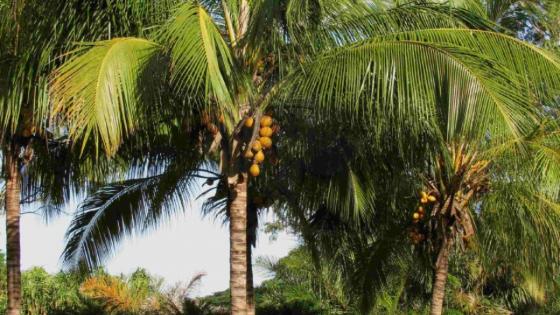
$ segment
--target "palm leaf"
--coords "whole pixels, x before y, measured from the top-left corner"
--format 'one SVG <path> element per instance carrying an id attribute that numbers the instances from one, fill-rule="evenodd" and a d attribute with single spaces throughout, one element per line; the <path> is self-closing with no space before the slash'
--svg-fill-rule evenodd
<path id="1" fill-rule="evenodd" d="M 555 97 L 559 90 L 560 76 L 560 59 L 550 52 L 518 39 L 500 33 L 481 30 L 453 29 L 434 29 L 405 32 L 381 38 L 379 40 L 399 39 L 452 45 L 466 48 L 475 52 L 502 65 L 513 73 L 527 80 L 530 87 L 540 97 L 550 98 Z"/>
<path id="2" fill-rule="evenodd" d="M 185 210 L 185 202 L 192 199 L 193 188 L 197 182 L 196 167 L 188 167 L 199 164 L 194 158 L 191 164 L 186 163 L 169 165 L 163 174 L 143 178 L 126 180 L 104 186 L 91 195 L 82 203 L 67 232 L 67 243 L 62 257 L 66 263 L 73 264 L 84 262 L 91 267 L 99 265 L 106 257 L 110 256 L 120 240 L 134 232 L 140 232 L 155 227 L 162 221 L 170 218 L 175 211 Z"/>
<path id="3" fill-rule="evenodd" d="M 387 128 L 395 133 L 411 128 L 414 134 L 420 134 L 436 126 L 440 116 L 446 122 L 441 131 L 443 137 L 449 139 L 460 136 L 479 137 L 490 131 L 495 141 L 501 141 L 510 135 L 517 136 L 533 128 L 536 109 L 530 107 L 530 101 L 523 83 L 508 69 L 471 51 L 456 47 L 410 40 L 389 40 L 368 42 L 340 49 L 306 65 L 301 72 L 291 77 L 290 93 L 301 97 L 303 101 L 317 106 L 321 112 L 336 108 L 356 114 L 371 121 L 376 128 Z M 435 134 L 441 132 L 432 129 Z"/>
<path id="4" fill-rule="evenodd" d="M 138 118 L 142 112 L 142 95 L 154 93 L 140 84 L 152 58 L 159 52 L 158 46 L 149 41 L 135 38 L 119 38 L 108 41 L 104 41 L 91 45 L 90 49 L 80 54 L 84 49 L 79 50 L 68 62 L 56 70 L 51 86 L 54 106 L 53 115 L 62 114 L 68 123 L 70 137 L 82 140 L 82 150 L 88 141 L 94 140 L 96 148 L 100 145 L 110 154 L 114 154 L 126 136 L 136 129 L 139 123 Z"/>
<path id="5" fill-rule="evenodd" d="M 492 23 L 465 9 L 442 5 L 424 3 L 418 4 L 410 4 L 387 8 L 363 3 L 357 4 L 345 1 L 328 3 L 324 2 L 318 2 L 312 5 L 307 1 L 291 1 L 287 6 L 277 1 L 269 0 L 256 3 L 252 9 L 252 19 L 245 42 L 252 49 L 254 54 L 269 52 L 279 58 L 284 58 L 277 63 L 289 68 L 291 62 L 300 58 L 304 55 L 309 55 L 313 56 L 325 50 L 377 36 L 412 30 L 443 28 L 468 28 L 491 29 L 495 26 Z"/>
<path id="6" fill-rule="evenodd" d="M 233 69 L 233 61 L 229 47 L 224 40 L 212 18 L 204 8 L 191 2 L 187 2 L 178 8 L 173 17 L 163 28 L 159 36 L 169 50 L 171 61 L 171 78 L 172 82 L 181 95 L 202 95 L 208 100 L 215 100 L 226 112 L 238 114 L 231 107 L 233 103 L 230 86 L 230 82 Z"/>

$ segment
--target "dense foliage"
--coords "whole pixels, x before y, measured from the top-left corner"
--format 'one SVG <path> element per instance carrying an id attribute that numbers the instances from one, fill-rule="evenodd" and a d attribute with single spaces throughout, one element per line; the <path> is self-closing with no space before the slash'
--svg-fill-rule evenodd
<path id="1" fill-rule="evenodd" d="M 177 283 L 171 286 L 163 286 L 163 279 L 151 275 L 141 268 L 129 275 L 112 276 L 100 269 L 91 274 L 75 271 L 61 271 L 55 274 L 49 274 L 41 267 L 35 267 L 23 272 L 23 305 L 22 314 L 29 315 L 166 315 L 192 315 L 204 313 L 208 308 L 198 301 L 190 297 L 205 274 L 195 275 L 188 283 Z M 4 314 L 6 310 L 6 301 L 5 278 L 1 277 L 0 282 L 0 313 Z M 6 267 L 3 254 L 0 252 L 0 271 Z"/>
<path id="2" fill-rule="evenodd" d="M 99 269 L 92 276 L 74 272 L 61 272 L 51 275 L 41 268 L 33 268 L 23 273 L 23 315 L 136 315 L 145 314 L 206 315 L 220 315 L 229 313 L 229 291 L 219 292 L 210 296 L 194 299 L 188 296 L 201 278 L 197 276 L 189 283 L 165 287 L 161 278 L 149 275 L 145 270 L 139 269 L 130 275 L 111 276 Z M 271 279 L 264 281 L 256 290 L 257 314 L 268 315 L 359 314 L 359 302 L 350 292 L 345 290 L 335 266 L 327 264 L 316 265 L 306 247 L 299 247 L 280 260 L 264 257 L 257 258 L 258 268 L 269 273 Z M 505 267 L 501 275 L 484 275 L 479 265 L 459 255 L 452 263 L 446 314 L 557 314 L 560 310 L 560 275 L 552 276 L 553 286 L 543 287 L 530 278 L 524 278 L 522 273 Z M 429 284 L 421 281 L 412 264 L 406 268 L 393 274 L 387 284 L 379 294 L 372 314 L 425 314 L 429 303 L 430 291 Z M 0 313 L 5 312 L 5 279 L 0 277 Z M 6 267 L 0 252 L 0 271 Z"/>
<path id="3" fill-rule="evenodd" d="M 151 277 L 140 269 L 129 277 L 112 277 L 101 273 L 96 277 L 88 278 L 72 273 L 61 273 L 50 275 L 40 268 L 34 268 L 24 273 L 24 308 L 28 314 L 143 314 L 134 303 L 144 303 L 149 295 L 161 299 L 165 294 L 172 295 L 170 290 L 162 294 L 161 280 Z M 316 269 L 308 252 L 303 248 L 298 248 L 280 261 L 261 258 L 258 266 L 269 271 L 275 277 L 264 282 L 257 290 L 257 313 L 266 315 L 289 314 L 358 314 L 356 301 L 344 291 L 335 275 L 336 271 Z M 544 288 L 540 287 L 530 279 L 524 279 L 510 270 L 500 276 L 485 278 L 476 264 L 471 264 L 460 258 L 453 262 L 451 284 L 448 290 L 448 314 L 557 314 L 560 310 L 560 302 L 558 298 L 558 287 Z M 376 303 L 374 314 L 423 314 L 429 299 L 429 288 L 405 273 L 393 278 L 381 293 Z M 184 314 L 228 314 L 229 293 L 225 291 L 196 301 L 185 298 Z M 161 309 L 157 304 L 145 305 L 144 312 L 156 312 Z"/>
<path id="4" fill-rule="evenodd" d="M 350 291 L 346 291 L 340 281 L 336 268 L 328 263 L 317 266 L 306 248 L 302 247 L 292 251 L 288 256 L 277 261 L 263 258 L 259 259 L 259 267 L 271 272 L 273 278 L 264 282 L 257 290 L 257 313 L 269 315 L 286 314 L 359 314 L 359 301 Z M 450 284 L 447 290 L 447 314 L 558 314 L 560 310 L 560 275 L 551 276 L 551 286 L 543 287 L 533 279 L 525 277 L 519 270 L 504 267 L 503 273 L 498 275 L 486 275 L 476 261 L 472 262 L 468 257 L 458 256 L 452 261 L 450 275 Z M 430 284 L 423 281 L 417 270 L 418 266 L 412 263 L 401 270 L 395 270 L 377 297 L 372 314 L 427 314 L 430 296 Z M 228 309 L 228 295 L 226 291 L 202 299 L 205 304 Z"/>

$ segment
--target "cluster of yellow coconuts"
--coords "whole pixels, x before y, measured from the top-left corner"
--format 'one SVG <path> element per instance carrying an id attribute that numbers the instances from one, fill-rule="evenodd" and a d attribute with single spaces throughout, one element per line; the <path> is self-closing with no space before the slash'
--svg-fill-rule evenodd
<path id="1" fill-rule="evenodd" d="M 425 210 L 424 206 L 430 203 L 436 202 L 437 198 L 435 196 L 422 191 L 420 194 L 420 202 L 421 204 L 413 214 L 413 223 L 417 223 L 424 218 L 425 214 Z"/>
<path id="2" fill-rule="evenodd" d="M 420 204 L 412 216 L 414 226 L 411 227 L 409 231 L 409 237 L 413 244 L 417 245 L 421 242 L 426 240 L 426 235 L 424 229 L 421 225 L 418 225 L 419 222 L 425 218 L 426 212 L 425 208 L 430 207 L 430 203 L 431 204 L 437 201 L 437 199 L 435 195 L 422 191 L 420 194 Z"/>
<path id="3" fill-rule="evenodd" d="M 273 121 L 272 117 L 268 115 L 263 115 L 260 121 L 260 125 L 259 136 L 252 145 L 251 149 L 246 151 L 245 157 L 248 159 L 252 159 L 252 164 L 249 169 L 250 176 L 257 177 L 260 173 L 260 169 L 259 165 L 264 162 L 265 156 L 263 151 L 271 148 L 273 143 L 271 138 L 274 132 L 272 126 Z M 254 124 L 254 117 L 250 117 L 245 120 L 244 126 L 248 128 L 252 128 Z"/>

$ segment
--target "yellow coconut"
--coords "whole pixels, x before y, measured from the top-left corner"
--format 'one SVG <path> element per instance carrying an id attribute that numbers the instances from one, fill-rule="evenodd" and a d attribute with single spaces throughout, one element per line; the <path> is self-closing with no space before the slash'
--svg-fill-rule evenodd
<path id="1" fill-rule="evenodd" d="M 427 199 L 429 200 L 427 201 L 434 202 L 437 200 L 435 196 L 430 195 Z"/>
<path id="2" fill-rule="evenodd" d="M 245 157 L 248 159 L 252 159 L 254 156 L 253 152 L 250 150 L 245 153 Z"/>
<path id="3" fill-rule="evenodd" d="M 253 144 L 252 149 L 256 152 L 261 151 L 263 147 L 263 145 L 259 139 L 257 139 Z"/>
<path id="4" fill-rule="evenodd" d="M 258 165 L 256 164 L 252 164 L 249 170 L 250 174 L 254 177 L 255 177 L 259 176 L 260 172 L 260 169 Z"/>
<path id="5" fill-rule="evenodd" d="M 253 127 L 254 123 L 254 118 L 252 117 L 248 117 L 245 121 L 244 126 L 248 128 L 249 128 Z"/>
<path id="6" fill-rule="evenodd" d="M 271 138 L 267 137 L 263 137 L 259 138 L 259 140 L 260 144 L 261 143 L 263 147 L 267 149 L 272 147 L 272 142 Z"/>
<path id="7" fill-rule="evenodd" d="M 416 220 L 418 220 L 420 218 L 420 214 L 417 212 L 416 211 L 413 215 L 413 219 Z"/>
<path id="8" fill-rule="evenodd" d="M 265 159 L 265 155 L 264 155 L 263 151 L 259 151 L 255 154 L 254 161 L 258 163 L 262 163 Z"/>
<path id="9" fill-rule="evenodd" d="M 271 137 L 273 133 L 273 130 L 269 127 L 262 127 L 259 132 L 260 136 L 263 137 Z"/>
<path id="10" fill-rule="evenodd" d="M 265 115 L 263 116 L 262 117 L 260 123 L 261 127 L 269 127 L 271 126 L 273 121 L 271 116 Z"/>
<path id="11" fill-rule="evenodd" d="M 428 199 L 426 198 L 421 198 L 421 200 L 420 200 L 422 204 L 424 204 L 428 203 Z"/>

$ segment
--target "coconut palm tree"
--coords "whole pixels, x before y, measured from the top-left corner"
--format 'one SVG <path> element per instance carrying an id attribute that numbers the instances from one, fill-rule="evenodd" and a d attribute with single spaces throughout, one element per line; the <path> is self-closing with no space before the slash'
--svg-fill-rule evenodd
<path id="1" fill-rule="evenodd" d="M 172 133 L 199 140 L 191 151 L 201 153 L 175 159 L 167 168 L 174 175 L 176 185 L 165 186 L 172 196 L 194 177 L 208 160 L 214 160 L 225 191 L 230 221 L 230 282 L 233 314 L 253 313 L 247 289 L 247 196 L 251 173 L 256 176 L 261 167 L 247 160 L 247 156 L 259 153 L 261 145 L 270 146 L 270 139 L 265 135 L 259 138 L 262 117 L 266 127 L 270 122 L 269 112 L 287 104 L 302 106 L 327 115 L 336 115 L 368 125 L 375 130 L 389 130 L 396 141 L 418 137 L 429 130 L 435 135 L 441 99 L 447 99 L 450 104 L 451 135 L 460 120 L 469 128 L 488 126 L 493 140 L 502 141 L 512 135 L 519 135 L 532 124 L 515 122 L 535 106 L 533 100 L 553 97 L 560 78 L 560 63 L 545 51 L 521 41 L 492 31 L 492 25 L 466 10 L 433 4 L 396 6 L 387 10 L 369 1 L 265 1 L 229 0 L 225 1 L 187 1 L 175 10 L 173 18 L 146 37 L 123 37 L 86 45 L 76 51 L 67 63 L 55 71 L 51 86 L 54 115 L 60 116 L 69 127 L 71 138 L 80 140 L 82 149 L 89 145 L 115 156 L 128 138 L 144 135 L 138 142 L 146 152 L 154 144 L 153 140 Z M 73 253 L 93 263 L 112 250 L 115 240 L 136 227 L 143 227 L 162 215 L 161 206 L 170 199 L 155 199 L 157 207 L 150 209 L 154 187 L 161 187 L 164 172 L 151 176 L 147 182 L 157 186 L 134 185 L 141 211 L 127 210 L 114 227 L 92 229 L 88 222 L 103 219 L 104 206 L 75 222 L 73 229 L 76 233 Z M 129 191 L 121 186 L 112 191 L 116 197 L 122 196 Z M 176 167 L 182 168 L 182 174 L 172 170 Z"/>
<path id="2" fill-rule="evenodd" d="M 468 166 L 458 173 L 442 175 L 459 165 L 454 141 L 441 136 L 452 125 L 452 119 L 440 113 L 440 134 L 436 137 L 428 133 L 403 148 L 393 141 L 391 135 L 354 126 L 345 126 L 343 131 L 323 123 L 298 125 L 292 133 L 283 133 L 281 142 L 290 142 L 295 152 L 281 155 L 280 170 L 267 186 L 272 188 L 276 180 L 280 185 L 285 219 L 315 251 L 318 262 L 337 265 L 346 280 L 348 293 L 360 298 L 363 313 L 370 313 L 380 287 L 399 270 L 408 270 L 399 281 L 425 283 L 430 287 L 428 279 L 434 278 L 433 293 L 433 314 L 441 311 L 447 276 L 448 261 L 453 254 L 461 255 L 464 250 L 472 260 L 480 261 L 485 273 L 491 275 L 510 270 L 543 286 L 554 282 L 545 275 L 554 274 L 559 262 L 556 235 L 560 232 L 558 188 L 559 155 L 560 151 L 558 113 L 551 105 L 534 109 L 542 114 L 533 130 L 521 138 L 511 137 L 509 142 L 495 141 L 484 131 L 492 125 L 484 125 L 478 136 L 464 134 L 463 125 L 458 133 L 458 146 L 464 146 L 462 159 Z M 451 182 L 462 188 L 454 195 L 453 210 L 441 210 L 441 196 L 450 192 Z M 376 148 L 359 147 L 374 141 L 377 136 L 385 140 Z M 439 110 L 450 112 L 451 104 L 441 104 Z M 452 244 L 442 248 L 443 238 Z M 297 117 L 290 117 L 291 124 L 297 124 Z M 464 151 L 476 152 L 471 158 Z"/>
<path id="3" fill-rule="evenodd" d="M 420 229 L 421 236 L 417 245 L 420 251 L 433 254 L 434 278 L 432 301 L 432 314 L 441 314 L 447 277 L 449 257 L 455 248 L 468 248 L 476 236 L 477 226 L 486 234 L 480 238 L 486 253 L 499 250 L 501 259 L 518 257 L 518 266 L 524 266 L 527 271 L 535 275 L 544 275 L 544 271 L 553 270 L 558 263 L 556 257 L 559 249 L 555 240 L 560 228 L 560 218 L 555 210 L 559 206 L 557 176 L 559 164 L 558 155 L 560 148 L 557 122 L 548 122 L 539 117 L 539 110 L 523 117 L 523 123 L 530 119 L 536 124 L 519 135 L 510 135 L 508 140 L 491 138 L 481 132 L 478 137 L 470 137 L 464 134 L 458 137 L 446 137 L 439 154 L 434 155 L 426 171 L 421 176 L 424 187 L 418 207 L 413 216 L 413 224 Z M 519 259 L 521 253 L 532 253 L 525 259 Z M 522 123 L 512 121 L 512 126 Z M 496 257 L 490 254 L 482 256 Z"/>
<path id="4" fill-rule="evenodd" d="M 439 95 L 445 102 L 436 104 L 433 125 L 425 125 L 428 132 L 425 139 L 411 137 L 413 145 L 422 140 L 432 147 L 430 154 L 420 153 L 421 148 L 415 146 L 410 153 L 392 145 L 394 152 L 382 145 L 388 156 L 396 156 L 389 163 L 374 155 L 375 150 L 355 150 L 350 144 L 353 137 L 360 136 L 365 143 L 376 142 L 367 137 L 367 130 L 353 134 L 351 128 L 346 127 L 342 141 L 337 139 L 338 130 L 334 135 L 296 127 L 297 131 L 308 136 L 320 149 L 307 148 L 297 154 L 295 158 L 311 160 L 316 156 L 325 161 L 335 161 L 346 151 L 365 154 L 378 168 L 368 170 L 368 165 L 358 164 L 359 159 L 348 159 L 337 165 L 343 169 L 352 166 L 381 182 L 380 186 L 369 185 L 356 190 L 363 193 L 363 188 L 378 193 L 366 205 L 375 209 L 392 209 L 390 225 L 383 216 L 372 222 L 385 222 L 385 230 L 378 226 L 371 232 L 367 223 L 354 231 L 347 221 L 348 217 L 327 202 L 332 199 L 345 200 L 339 195 L 331 199 L 332 187 L 311 179 L 314 166 L 310 163 L 295 163 L 285 167 L 296 172 L 303 172 L 309 180 L 303 185 L 292 182 L 282 186 L 291 188 L 287 195 L 298 196 L 292 204 L 286 206 L 295 210 L 290 223 L 298 228 L 308 243 L 315 245 L 320 244 L 325 258 L 330 262 L 340 257 L 339 265 L 354 272 L 350 276 L 351 286 L 362 294 L 364 311 L 371 308 L 371 296 L 377 281 L 363 285 L 363 279 L 382 278 L 383 258 L 395 256 L 395 252 L 381 245 L 387 243 L 394 244 L 402 254 L 410 254 L 397 245 L 406 238 L 406 233 L 398 233 L 400 223 L 403 227 L 402 217 L 394 211 L 421 206 L 413 216 L 438 218 L 450 216 L 444 220 L 460 225 L 453 227 L 436 222 L 410 218 L 410 233 L 419 253 L 436 255 L 428 260 L 435 268 L 432 308 L 432 314 L 441 313 L 450 251 L 442 255 L 440 251 L 442 231 L 453 230 L 452 237 L 455 246 L 465 249 L 473 240 L 477 224 L 480 231 L 480 258 L 485 257 L 485 268 L 491 271 L 495 270 L 496 260 L 516 261 L 517 268 L 524 268 L 533 275 L 543 275 L 555 268 L 557 261 L 555 237 L 560 226 L 554 209 L 558 208 L 557 181 L 552 180 L 558 172 L 558 107 L 554 102 L 543 105 L 539 96 L 524 102 L 524 114 L 516 117 L 504 117 L 503 123 L 510 124 L 502 139 L 494 127 L 496 122 L 474 125 L 468 121 L 465 104 L 453 104 L 452 93 L 448 90 Z M 458 202 L 462 210 L 448 210 L 442 214 L 441 204 L 437 197 L 441 190 L 450 191 L 451 182 L 469 187 L 466 199 L 449 201 L 447 205 Z M 410 204 L 410 197 L 400 201 L 380 197 L 395 194 L 409 197 L 410 193 L 422 186 L 426 194 L 425 204 Z M 513 213 L 523 213 L 530 210 L 532 218 L 511 217 L 507 220 L 497 219 Z M 378 137 L 392 137 L 381 129 L 376 131 Z M 333 155 L 325 147 L 338 147 L 340 151 Z M 523 133 L 516 130 L 527 124 L 526 119 L 530 119 L 529 126 Z M 531 252 L 530 258 L 521 262 L 517 257 L 526 256 L 525 252 Z M 445 167 L 464 174 L 446 174 Z M 336 176 L 352 186 L 352 182 L 340 174 Z M 404 164 L 398 164 L 398 156 L 407 157 Z M 384 183 L 387 178 L 398 179 L 396 183 Z M 477 119 L 484 120 L 485 112 L 477 113 Z M 333 162 L 327 167 L 331 173 L 337 163 Z M 305 143 L 296 143 L 292 147 L 305 148 Z M 458 150 L 475 152 L 473 157 Z M 540 176 L 530 176 L 528 170 L 535 172 Z M 531 229 L 533 240 L 525 234 Z M 449 185 L 435 189 L 434 185 Z M 360 257 L 360 262 L 348 257 Z M 375 257 L 378 261 L 372 262 L 370 257 Z M 357 183 L 368 184 L 363 179 Z M 327 196 L 320 193 L 328 190 Z M 353 207 L 342 207 L 347 211 Z M 321 170 L 327 168 L 324 162 Z M 420 156 L 419 160 L 409 159 Z"/>
<path id="5" fill-rule="evenodd" d="M 375 129 L 363 121 L 351 125 L 339 123 L 339 119 L 333 115 L 325 117 L 316 116 L 310 108 L 285 108 L 275 116 L 282 121 L 290 121 L 290 127 L 284 128 L 278 140 L 278 145 L 288 149 L 278 151 L 280 163 L 267 173 L 263 184 L 259 186 L 261 194 L 268 196 L 265 206 L 272 201 L 282 223 L 299 234 L 310 249 L 319 270 L 326 269 L 335 270 L 343 285 L 345 296 L 362 314 L 370 314 L 376 305 L 378 294 L 383 291 L 387 282 L 397 277 L 396 269 L 405 275 L 413 255 L 408 237 L 409 213 L 402 210 L 413 208 L 417 201 L 418 179 L 410 174 L 419 174 L 423 169 L 433 141 L 428 134 L 413 136 L 410 129 L 400 131 L 412 141 L 403 146 L 394 141 L 394 135 L 383 128 Z"/>
<path id="6" fill-rule="evenodd" d="M 70 43 L 79 40 L 98 40 L 121 31 L 141 33 L 138 27 L 144 23 L 154 24 L 162 10 L 138 11 L 138 3 L 126 8 L 129 16 L 125 22 L 121 22 L 118 17 L 123 15 L 123 8 L 111 2 L 101 4 L 94 1 L 44 1 L 38 2 L 1 0 L 0 5 L 0 68 L 4 72 L 0 82 L 0 143 L 3 161 L 3 179 L 5 183 L 5 207 L 7 236 L 8 314 L 19 314 L 21 305 L 20 244 L 20 204 L 38 199 L 46 203 L 60 204 L 60 197 L 69 195 L 67 189 L 63 195 L 60 184 L 69 178 L 70 170 L 63 170 L 55 175 L 50 169 L 41 169 L 32 166 L 36 156 L 45 153 L 51 154 L 54 145 L 58 148 L 53 151 L 59 152 L 60 142 L 54 141 L 60 133 L 51 129 L 46 113 L 48 108 L 47 89 L 48 74 L 60 62 L 55 59 L 68 49 Z M 41 162 L 43 166 L 53 165 L 52 160 Z M 59 159 L 56 170 L 61 171 L 62 161 Z M 171 3 L 165 0 L 159 8 Z M 120 25 L 111 29 L 111 22 Z M 64 22 L 59 18 L 65 16 Z M 167 7 L 163 12 L 169 12 Z"/>

